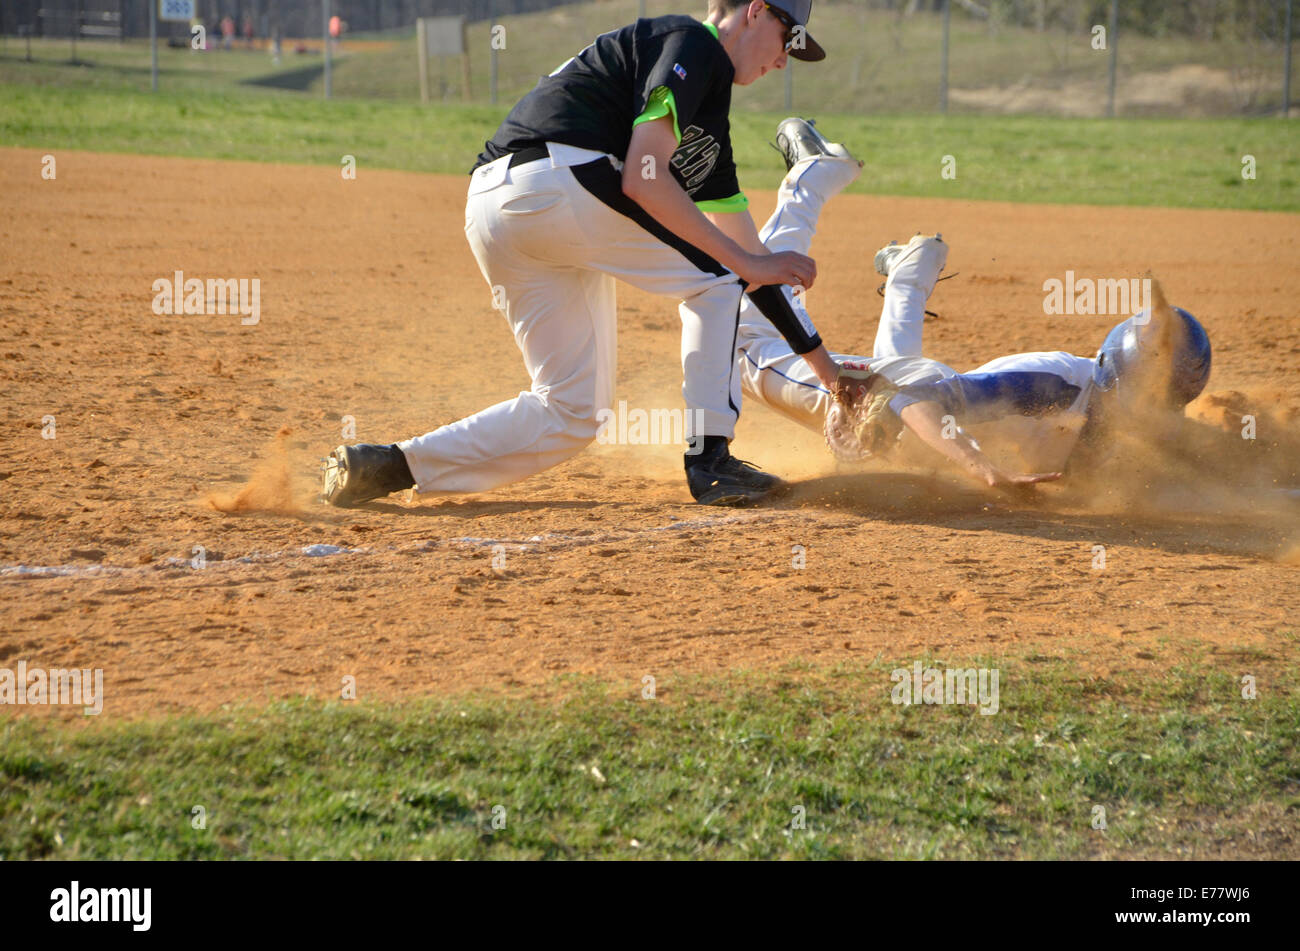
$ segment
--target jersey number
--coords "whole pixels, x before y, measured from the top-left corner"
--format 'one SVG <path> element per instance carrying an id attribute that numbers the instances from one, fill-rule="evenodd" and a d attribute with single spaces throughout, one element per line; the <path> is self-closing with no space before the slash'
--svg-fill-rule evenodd
<path id="1" fill-rule="evenodd" d="M 671 164 L 681 177 L 686 191 L 690 194 L 699 188 L 712 172 L 721 152 L 721 146 L 712 135 L 707 135 L 700 127 L 691 125 L 683 132 L 680 144 L 673 154 Z"/>

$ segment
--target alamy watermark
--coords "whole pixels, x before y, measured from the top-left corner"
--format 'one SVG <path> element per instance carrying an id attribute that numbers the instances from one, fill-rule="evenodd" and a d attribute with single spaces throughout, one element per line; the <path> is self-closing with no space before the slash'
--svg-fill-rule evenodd
<path id="1" fill-rule="evenodd" d="M 1146 307 L 1151 298 L 1151 279 L 1108 279 L 1076 278 L 1074 270 L 1067 270 L 1064 281 L 1052 277 L 1043 283 L 1042 288 L 1046 295 L 1043 300 L 1043 312 L 1048 315 L 1105 315 L 1128 316 Z"/>
<path id="2" fill-rule="evenodd" d="M 678 445 L 688 443 L 687 455 L 698 455 L 703 449 L 703 439 L 696 437 L 703 432 L 704 414 L 703 409 L 689 410 L 674 408 L 629 409 L 626 400 L 619 400 L 617 410 L 603 407 L 596 412 L 598 427 L 596 441 L 603 445 Z"/>
<path id="3" fill-rule="evenodd" d="M 900 668 L 891 671 L 890 680 L 895 684 L 891 692 L 891 700 L 895 705 L 930 704 L 978 704 L 982 715 L 996 714 L 999 709 L 999 670 L 984 668 L 923 668 L 920 661 L 915 661 L 911 670 Z"/>
<path id="4" fill-rule="evenodd" d="M 62 923 L 95 922 L 108 923 L 117 922 L 130 923 L 134 932 L 150 931 L 152 888 L 104 888 L 82 887 L 80 881 L 72 880 L 69 888 L 56 888 L 50 892 L 51 906 L 49 914 L 51 922 Z"/>
<path id="5" fill-rule="evenodd" d="M 256 325 L 260 320 L 260 278 L 239 278 L 213 279 L 185 278 L 182 271 L 176 270 L 173 279 L 161 278 L 154 280 L 151 286 L 155 296 L 151 305 L 155 315 L 213 315 L 240 314 L 242 325 Z"/>
<path id="6" fill-rule="evenodd" d="M 28 668 L 27 661 L 19 661 L 14 669 L 0 668 L 0 705 L 81 705 L 85 715 L 97 715 L 103 710 L 103 669 L 92 669 Z"/>

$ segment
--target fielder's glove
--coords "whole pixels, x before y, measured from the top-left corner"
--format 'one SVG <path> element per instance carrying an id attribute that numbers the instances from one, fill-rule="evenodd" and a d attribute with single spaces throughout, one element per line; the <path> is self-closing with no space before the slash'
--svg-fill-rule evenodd
<path id="1" fill-rule="evenodd" d="M 887 404 L 900 389 L 862 363 L 842 363 L 833 398 L 828 409 L 824 427 L 824 435 L 833 454 L 842 461 L 858 461 L 888 452 L 898 440 L 902 430 L 902 422 Z"/>

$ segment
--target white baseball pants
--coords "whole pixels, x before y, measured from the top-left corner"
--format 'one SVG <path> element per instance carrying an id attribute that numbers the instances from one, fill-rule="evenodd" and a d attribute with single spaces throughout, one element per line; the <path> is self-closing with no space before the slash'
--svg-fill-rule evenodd
<path id="1" fill-rule="evenodd" d="M 497 306 L 503 309 L 532 381 L 529 391 L 429 433 L 400 443 L 419 492 L 481 492 L 531 476 L 574 456 L 597 437 L 597 411 L 614 406 L 617 340 L 615 278 L 681 302 L 683 392 L 688 419 L 701 421 L 700 435 L 733 436 L 742 397 L 735 361 L 738 312 L 743 289 L 738 277 L 670 234 L 657 237 L 645 225 L 617 211 L 578 181 L 600 180 L 602 193 L 619 186 L 614 160 L 599 153 L 551 145 L 551 157 L 509 169 L 509 156 L 479 168 L 472 177 L 466 209 L 466 237 Z"/>
<path id="2" fill-rule="evenodd" d="M 946 259 L 947 247 L 930 241 L 896 264 L 886 282 L 884 298 L 872 357 L 833 353 L 836 361 L 864 362 L 897 385 L 935 381 L 957 374 L 952 368 L 922 356 L 924 307 Z M 737 358 L 745 396 L 813 430 L 821 432 L 831 397 L 803 358 L 795 354 L 760 312 L 746 300 L 741 309 L 740 341 Z M 794 166 L 782 182 L 775 211 L 759 234 L 768 250 L 808 253 L 821 210 L 853 177 L 843 161 L 817 157 Z"/>
<path id="3" fill-rule="evenodd" d="M 957 370 L 922 355 L 924 307 L 946 260 L 947 246 L 933 241 L 915 241 L 890 268 L 872 357 L 834 354 L 835 360 L 865 363 L 897 385 L 933 382 L 956 375 Z M 1092 361 L 1062 352 L 1016 354 L 995 359 L 970 372 L 987 373 L 1010 371 L 1053 373 L 1081 388 L 1081 395 L 1071 410 L 1039 419 L 1017 416 L 980 425 L 980 441 L 1004 466 L 1030 472 L 1059 471 L 1065 464 L 1083 426 L 1091 389 Z M 738 360 L 745 396 L 810 429 L 821 433 L 831 397 L 802 357 L 797 356 L 756 309 L 742 306 Z M 781 186 L 777 209 L 759 235 L 770 250 L 808 252 L 822 205 L 840 189 L 843 173 L 826 159 L 795 165 Z"/>

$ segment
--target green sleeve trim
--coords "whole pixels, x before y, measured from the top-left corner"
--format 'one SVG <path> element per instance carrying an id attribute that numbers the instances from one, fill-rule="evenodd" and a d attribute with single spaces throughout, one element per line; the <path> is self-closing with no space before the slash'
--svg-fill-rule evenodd
<path id="1" fill-rule="evenodd" d="M 716 25 L 710 22 L 704 22 L 703 26 L 712 34 L 715 39 L 720 39 L 718 30 Z"/>
<path id="2" fill-rule="evenodd" d="M 695 202 L 700 211 L 708 213 L 736 213 L 744 211 L 748 208 L 748 201 L 744 193 L 739 193 L 726 199 Z"/>
<path id="3" fill-rule="evenodd" d="M 670 115 L 672 116 L 674 133 L 678 144 L 681 140 L 681 133 L 678 122 L 677 109 L 672 91 L 667 86 L 659 86 L 652 92 L 646 110 L 632 122 L 634 128 L 641 123 L 658 119 Z"/>

